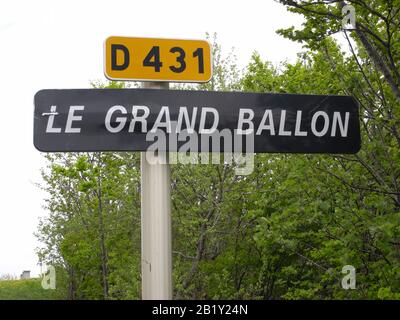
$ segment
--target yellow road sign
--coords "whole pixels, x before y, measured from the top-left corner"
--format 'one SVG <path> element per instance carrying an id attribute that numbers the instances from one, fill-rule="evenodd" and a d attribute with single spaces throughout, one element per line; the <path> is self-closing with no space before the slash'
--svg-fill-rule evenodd
<path id="1" fill-rule="evenodd" d="M 107 78 L 113 80 L 165 81 L 186 82 L 206 82 L 210 80 L 212 76 L 212 68 L 211 49 L 210 45 L 207 41 L 199 40 L 166 39 L 158 38 L 149 38 L 119 37 L 113 36 L 106 39 L 105 43 L 104 62 L 104 73 Z"/>

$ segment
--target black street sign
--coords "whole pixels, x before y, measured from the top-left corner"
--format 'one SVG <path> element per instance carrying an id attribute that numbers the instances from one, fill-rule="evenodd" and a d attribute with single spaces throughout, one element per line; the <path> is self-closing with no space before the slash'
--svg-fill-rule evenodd
<path id="1" fill-rule="evenodd" d="M 48 152 L 81 151 L 145 151 L 150 150 L 173 151 L 258 152 L 294 153 L 357 153 L 361 146 L 358 105 L 352 97 L 344 96 L 229 92 L 192 91 L 186 90 L 129 89 L 67 89 L 63 90 L 41 90 L 34 96 L 34 145 L 38 150 Z"/>

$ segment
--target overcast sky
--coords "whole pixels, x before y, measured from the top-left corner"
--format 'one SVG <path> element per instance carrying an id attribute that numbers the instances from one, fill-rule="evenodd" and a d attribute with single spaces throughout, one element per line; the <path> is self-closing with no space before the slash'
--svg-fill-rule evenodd
<path id="1" fill-rule="evenodd" d="M 301 17 L 286 12 L 285 8 L 272 0 L 204 0 L 200 1 L 176 0 L 129 1 L 117 0 L 100 1 L 44 0 L 0 1 L 0 100 L 1 104 L 0 147 L 0 274 L 9 273 L 19 276 L 23 270 L 30 270 L 35 274 L 39 273 L 35 251 L 38 244 L 33 234 L 37 229 L 38 217 L 47 215 L 42 206 L 45 195 L 33 184 L 40 182 L 40 168 L 45 165 L 43 155 L 33 147 L 33 97 L 37 90 L 55 88 L 88 88 L 91 80 L 107 81 L 103 75 L 103 41 L 110 35 L 123 36 L 204 39 L 206 32 L 218 34 L 218 41 L 227 52 L 234 46 L 240 67 L 245 67 L 253 51 L 258 51 L 262 57 L 276 63 L 284 60 L 295 61 L 296 55 L 302 47 L 275 34 L 276 29 L 301 24 Z"/>

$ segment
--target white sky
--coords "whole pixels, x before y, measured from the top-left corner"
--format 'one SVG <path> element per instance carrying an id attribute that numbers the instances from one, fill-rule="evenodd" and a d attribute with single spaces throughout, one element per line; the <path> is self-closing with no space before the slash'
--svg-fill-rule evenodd
<path id="1" fill-rule="evenodd" d="M 9 273 L 19 276 L 23 270 L 29 270 L 38 275 L 37 258 L 34 251 L 38 244 L 33 234 L 37 229 L 38 217 L 47 214 L 42 207 L 44 194 L 33 184 L 41 181 L 39 170 L 45 163 L 42 155 L 33 147 L 33 96 L 39 89 L 62 88 L 88 88 L 91 80 L 106 80 L 103 75 L 103 42 L 109 35 L 175 38 L 204 39 L 206 32 L 212 33 L 217 32 L 219 42 L 227 52 L 234 46 L 240 68 L 245 66 L 254 50 L 258 51 L 264 59 L 277 63 L 286 59 L 293 62 L 302 47 L 275 34 L 276 29 L 301 24 L 301 17 L 286 12 L 283 6 L 271 0 L 206 0 L 198 1 L 178 0 L 126 1 L 122 0 L 92 1 L 55 0 L 51 1 L 40 0 L 0 1 L 0 100 L 1 104 L 0 145 L 0 274 Z"/>

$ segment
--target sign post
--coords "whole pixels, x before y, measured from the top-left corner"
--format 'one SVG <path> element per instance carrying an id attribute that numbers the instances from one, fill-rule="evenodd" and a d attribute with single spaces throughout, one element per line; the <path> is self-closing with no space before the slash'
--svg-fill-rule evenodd
<path id="1" fill-rule="evenodd" d="M 284 153 L 357 153 L 361 146 L 358 104 L 352 97 L 347 96 L 197 91 L 187 90 L 169 90 L 169 82 L 208 82 L 212 76 L 212 61 L 210 45 L 206 41 L 190 40 L 111 37 L 105 41 L 104 72 L 107 78 L 114 80 L 129 80 L 144 81 L 141 89 L 92 89 L 40 90 L 34 97 L 34 145 L 41 152 L 141 151 L 141 243 L 142 299 L 149 300 L 160 299 L 167 300 L 172 299 L 172 254 L 169 152 L 189 152 L 257 153 L 261 152 Z"/>
<path id="2" fill-rule="evenodd" d="M 141 152 L 141 241 L 142 299 L 147 300 L 168 300 L 172 299 L 172 262 L 171 239 L 170 176 L 170 166 L 168 163 L 168 152 L 160 152 L 156 154 L 148 152 Z M 168 89 L 169 85 L 167 82 L 147 82 L 143 83 L 143 88 L 162 89 Z"/>

